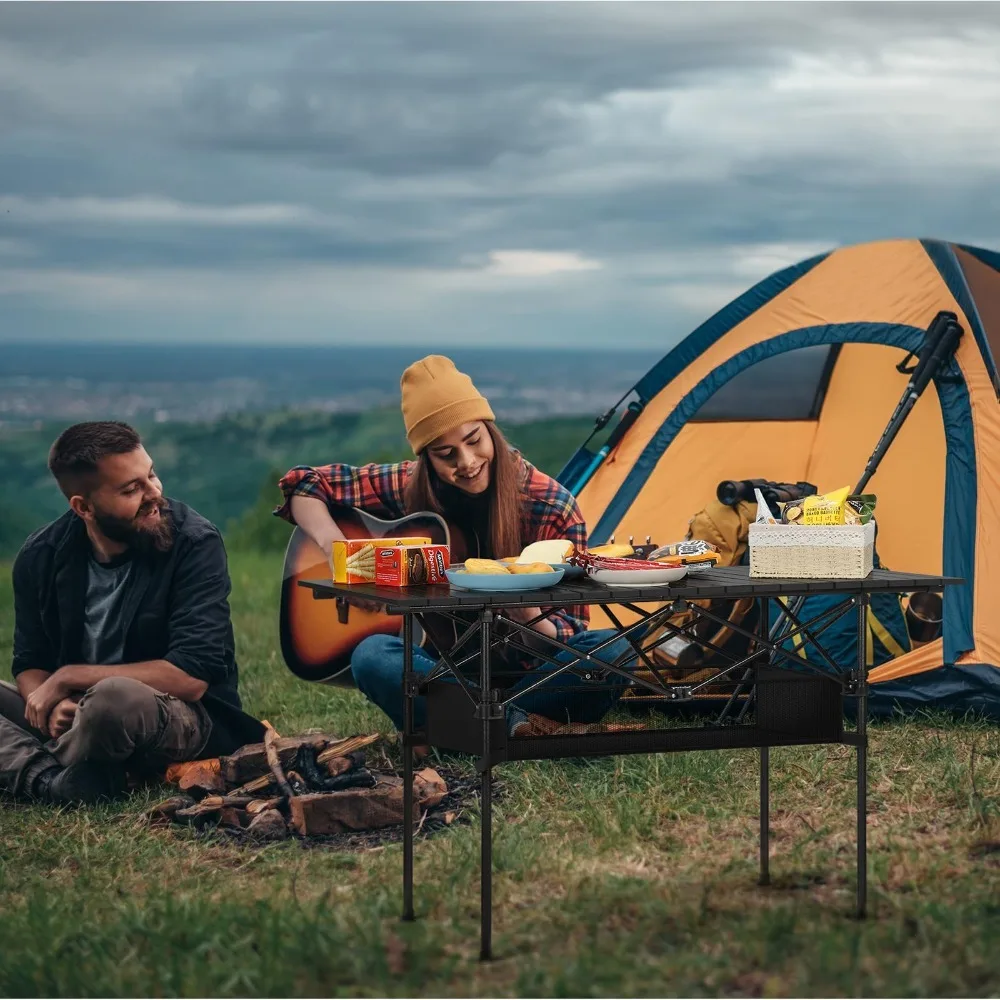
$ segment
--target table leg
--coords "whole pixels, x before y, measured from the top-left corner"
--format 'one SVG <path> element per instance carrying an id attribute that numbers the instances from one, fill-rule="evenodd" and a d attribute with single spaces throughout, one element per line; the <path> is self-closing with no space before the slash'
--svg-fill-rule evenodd
<path id="1" fill-rule="evenodd" d="M 765 886 L 770 884 L 769 861 L 769 746 L 760 747 L 760 871 L 758 885 Z M 769 633 L 769 601 L 766 597 L 759 600 L 759 611 L 758 630 L 763 641 L 767 640 Z"/>
<path id="2" fill-rule="evenodd" d="M 770 885 L 769 866 L 769 747 L 760 747 L 760 872 L 758 884 L 763 886 Z"/>
<path id="3" fill-rule="evenodd" d="M 486 609 L 481 616 L 481 648 L 480 707 L 482 716 L 481 811 L 481 948 L 480 961 L 492 960 L 492 803 L 490 730 L 493 701 L 490 662 L 490 649 L 493 613 Z"/>
<path id="4" fill-rule="evenodd" d="M 412 615 L 403 614 L 403 740 L 404 779 L 403 799 L 403 921 L 414 921 L 413 894 L 413 733 L 414 729 L 413 696 L 413 670 Z"/>
<path id="5" fill-rule="evenodd" d="M 868 594 L 861 594 L 858 603 L 858 650 L 857 673 L 857 893 L 857 918 L 866 917 L 867 897 L 867 827 L 866 823 L 867 797 L 867 664 L 866 659 Z"/>

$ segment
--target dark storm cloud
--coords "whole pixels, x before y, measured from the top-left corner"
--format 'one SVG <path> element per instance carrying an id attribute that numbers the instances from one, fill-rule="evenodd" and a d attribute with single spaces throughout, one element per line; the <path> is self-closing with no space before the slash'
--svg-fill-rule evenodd
<path id="1" fill-rule="evenodd" d="M 0 4 L 0 314 L 4 337 L 25 327 L 62 336 L 83 328 L 128 329 L 128 315 L 156 309 L 158 324 L 195 331 L 208 310 L 212 336 L 265 335 L 267 316 L 280 317 L 289 336 L 310 337 L 315 318 L 335 311 L 354 338 L 398 336 L 401 329 L 474 328 L 484 338 L 503 339 L 513 323 L 525 338 L 603 337 L 612 323 L 645 337 L 680 333 L 771 264 L 841 243 L 906 234 L 986 241 L 1000 237 L 995 109 L 1000 103 L 1000 6 L 984 4 L 122 4 Z"/>

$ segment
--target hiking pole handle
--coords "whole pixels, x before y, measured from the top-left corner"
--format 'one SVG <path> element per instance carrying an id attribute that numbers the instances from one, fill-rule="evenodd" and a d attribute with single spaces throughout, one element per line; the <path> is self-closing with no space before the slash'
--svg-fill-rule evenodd
<path id="1" fill-rule="evenodd" d="M 918 395 L 923 391 L 933 374 L 934 368 L 944 359 L 939 350 L 943 342 L 951 339 L 949 335 L 952 328 L 958 326 L 957 317 L 953 312 L 939 311 L 927 329 L 908 387 L 914 388 Z"/>
<path id="2" fill-rule="evenodd" d="M 948 316 L 942 332 L 936 341 L 923 368 L 918 364 L 913 379 L 915 393 L 919 396 L 939 370 L 956 351 L 963 333 L 963 329 L 953 314 L 938 314 Z"/>
<path id="3" fill-rule="evenodd" d="M 938 371 L 955 352 L 963 331 L 954 313 L 942 311 L 938 313 L 928 330 L 924 346 L 921 350 L 918 363 L 900 401 L 882 434 L 865 468 L 864 473 L 854 489 L 855 494 L 863 493 L 868 483 L 874 475 L 882 459 L 920 396 Z"/>

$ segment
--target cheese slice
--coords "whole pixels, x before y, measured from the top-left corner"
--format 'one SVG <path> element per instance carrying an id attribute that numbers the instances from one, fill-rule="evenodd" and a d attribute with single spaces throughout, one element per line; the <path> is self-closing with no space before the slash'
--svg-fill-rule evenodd
<path id="1" fill-rule="evenodd" d="M 573 542 L 567 539 L 547 539 L 534 542 L 525 547 L 516 560 L 516 564 L 528 564 L 536 562 L 546 563 L 550 565 L 558 565 L 564 563 L 575 552 L 575 546 Z"/>

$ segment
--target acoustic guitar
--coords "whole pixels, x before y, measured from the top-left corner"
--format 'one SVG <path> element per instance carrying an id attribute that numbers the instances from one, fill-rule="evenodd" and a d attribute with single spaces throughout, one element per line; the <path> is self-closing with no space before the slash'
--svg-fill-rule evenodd
<path id="1" fill-rule="evenodd" d="M 334 602 L 314 599 L 312 590 L 298 585 L 301 580 L 331 579 L 330 559 L 301 528 L 295 527 L 285 552 L 279 614 L 279 629 L 282 654 L 287 667 L 303 680 L 347 687 L 355 686 L 349 665 L 354 649 L 367 637 L 378 634 L 399 635 L 402 629 L 402 617 L 389 615 L 383 610 L 370 610 L 352 606 L 341 600 Z M 353 508 L 343 508 L 332 515 L 346 538 L 424 536 L 430 538 L 432 543 L 450 545 L 452 563 L 465 559 L 463 537 L 440 516 L 431 512 L 413 514 L 393 521 L 383 520 Z"/>

